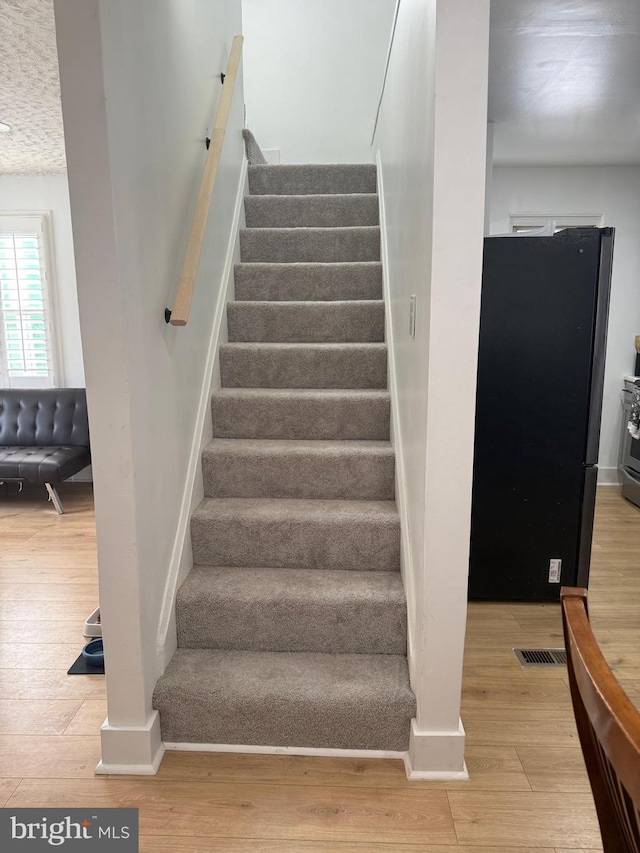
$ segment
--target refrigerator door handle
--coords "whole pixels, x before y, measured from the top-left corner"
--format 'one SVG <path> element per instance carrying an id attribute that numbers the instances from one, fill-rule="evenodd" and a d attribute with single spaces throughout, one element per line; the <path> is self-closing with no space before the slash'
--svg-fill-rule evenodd
<path id="1" fill-rule="evenodd" d="M 592 545 L 598 470 L 597 466 L 589 466 L 584 468 L 584 480 L 583 495 L 577 570 L 576 585 L 580 587 L 588 588 Z"/>
<path id="2" fill-rule="evenodd" d="M 604 382 L 604 377 L 611 281 L 613 253 L 614 228 L 602 228 L 601 232 L 597 300 L 593 347 L 592 373 L 587 431 L 586 455 L 585 460 L 586 465 L 595 465 L 598 461 Z"/>

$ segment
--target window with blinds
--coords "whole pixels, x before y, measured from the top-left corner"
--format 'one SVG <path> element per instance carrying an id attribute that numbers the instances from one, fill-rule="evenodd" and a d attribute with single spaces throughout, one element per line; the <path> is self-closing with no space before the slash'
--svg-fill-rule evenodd
<path id="1" fill-rule="evenodd" d="M 54 341 L 50 306 L 47 264 L 48 247 L 47 242 L 47 215 L 9 216 L 1 215 L 0 220 L 0 384 L 4 387 L 50 387 L 55 384 L 54 355 Z"/>

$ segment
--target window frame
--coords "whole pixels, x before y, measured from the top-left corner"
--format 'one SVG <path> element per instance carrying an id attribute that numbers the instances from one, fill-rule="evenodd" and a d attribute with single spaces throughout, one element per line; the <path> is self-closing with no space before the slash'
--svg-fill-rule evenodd
<path id="1" fill-rule="evenodd" d="M 41 278 L 45 320 L 46 339 L 48 343 L 49 365 L 49 373 L 47 377 L 20 377 L 13 379 L 9 376 L 4 348 L 4 335 L 0 339 L 0 385 L 9 388 L 36 388 L 63 387 L 64 381 L 62 370 L 61 343 L 58 331 L 60 329 L 53 242 L 52 212 L 48 210 L 1 210 L 0 215 L 0 233 L 6 234 L 37 233 L 39 242 Z M 0 321 L 2 315 L 0 305 Z"/>

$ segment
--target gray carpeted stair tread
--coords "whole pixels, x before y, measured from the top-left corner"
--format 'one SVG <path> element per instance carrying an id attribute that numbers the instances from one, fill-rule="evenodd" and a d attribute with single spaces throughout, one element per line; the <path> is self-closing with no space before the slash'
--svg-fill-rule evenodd
<path id="1" fill-rule="evenodd" d="M 408 746 L 411 719 L 415 716 L 415 698 L 410 689 L 406 657 L 390 655 L 334 655 L 311 653 L 224 651 L 204 649 L 178 649 L 155 689 L 154 706 L 160 713 L 163 741 L 172 743 L 243 744 L 280 746 L 405 751 Z"/>
<path id="2" fill-rule="evenodd" d="M 231 343 L 222 345 L 219 350 L 221 383 L 223 387 L 290 388 L 359 388 L 382 389 L 387 387 L 387 355 L 385 343 Z"/>
<path id="3" fill-rule="evenodd" d="M 230 302 L 227 306 L 228 336 L 230 342 L 384 342 L 384 301 L 355 300 L 350 301 L 321 302 L 291 301 L 282 303 L 263 301 Z"/>
<path id="4" fill-rule="evenodd" d="M 365 571 L 399 571 L 400 529 L 398 512 L 394 501 L 331 500 L 251 498 L 205 498 L 193 513 L 191 520 L 191 534 L 194 564 L 217 566 L 292 568 Z"/>
<path id="5" fill-rule="evenodd" d="M 181 648 L 241 649 L 259 651 L 309 651 L 336 654 L 406 654 L 406 602 L 400 574 L 388 572 L 361 572 L 264 568 L 194 567 L 178 592 L 176 608 L 178 644 Z"/>
<path id="6" fill-rule="evenodd" d="M 389 441 L 340 441 L 215 439 L 203 449 L 202 461 L 205 495 L 212 497 L 253 497 L 394 500 L 395 454 Z"/>
<path id="7" fill-rule="evenodd" d="M 380 262 L 365 262 L 272 264 L 268 263 L 240 263 L 234 267 L 236 300 L 271 300 L 294 301 L 313 300 L 317 301 L 382 299 L 382 267 Z"/>
<path id="8" fill-rule="evenodd" d="M 390 432 L 390 396 L 387 390 L 350 389 L 275 389 L 253 388 L 233 389 L 223 388 L 213 393 L 211 402 L 212 412 L 213 436 L 223 438 L 345 440 L 388 440 Z"/>
<path id="9" fill-rule="evenodd" d="M 248 228 L 240 229 L 240 243 L 241 261 L 246 262 L 264 262 L 275 263 L 308 262 L 380 261 L 380 229 L 376 226 L 359 226 L 343 228 Z"/>
<path id="10" fill-rule="evenodd" d="M 375 193 L 377 184 L 376 166 L 372 164 L 324 164 L 298 165 L 285 164 L 281 165 L 261 165 L 249 166 L 248 171 L 249 190 L 252 195 L 274 194 L 279 195 Z"/>
<path id="11" fill-rule="evenodd" d="M 374 192 L 361 194 L 287 195 L 250 195 L 245 198 L 245 210 L 246 224 L 247 228 L 318 227 L 373 226 L 379 225 L 378 196 Z"/>

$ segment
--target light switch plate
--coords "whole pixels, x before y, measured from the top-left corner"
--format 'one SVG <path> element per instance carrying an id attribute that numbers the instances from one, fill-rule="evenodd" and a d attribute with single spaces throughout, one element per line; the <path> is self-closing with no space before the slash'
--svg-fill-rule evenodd
<path id="1" fill-rule="evenodd" d="M 416 322 L 416 303 L 417 299 L 415 294 L 410 296 L 409 315 L 409 334 L 411 338 L 415 338 Z"/>

